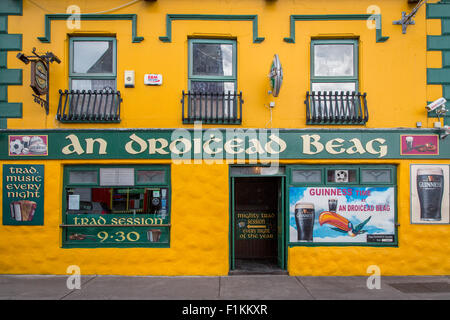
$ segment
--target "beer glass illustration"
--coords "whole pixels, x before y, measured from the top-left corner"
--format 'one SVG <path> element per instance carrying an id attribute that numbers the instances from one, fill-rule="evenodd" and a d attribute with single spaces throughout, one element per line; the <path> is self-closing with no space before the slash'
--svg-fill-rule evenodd
<path id="1" fill-rule="evenodd" d="M 444 188 L 444 179 L 443 170 L 438 167 L 430 167 L 428 168 L 424 167 L 417 170 L 417 189 L 420 206 L 420 219 L 424 221 L 441 221 L 441 206 Z"/>
<path id="2" fill-rule="evenodd" d="M 407 147 L 406 151 L 411 151 L 413 148 L 413 142 L 414 138 L 411 136 L 407 136 L 405 139 L 406 143 L 406 147 Z"/>
<path id="3" fill-rule="evenodd" d="M 329 199 L 328 201 L 329 211 L 334 212 L 336 212 L 337 208 L 337 204 L 338 200 L 336 199 Z"/>
<path id="4" fill-rule="evenodd" d="M 149 229 L 147 232 L 147 237 L 148 241 L 153 242 L 159 242 L 162 231 L 158 229 Z"/>
<path id="5" fill-rule="evenodd" d="M 295 219 L 297 228 L 298 238 L 299 241 L 313 241 L 313 231 L 315 212 L 314 203 L 307 203 L 297 202 L 295 206 Z"/>

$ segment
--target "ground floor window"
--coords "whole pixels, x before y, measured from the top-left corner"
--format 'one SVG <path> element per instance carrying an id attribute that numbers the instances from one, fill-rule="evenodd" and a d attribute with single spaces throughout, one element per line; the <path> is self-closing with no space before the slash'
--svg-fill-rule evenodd
<path id="1" fill-rule="evenodd" d="M 350 165 L 323 165 L 321 166 L 290 166 L 288 172 L 289 234 L 288 232 L 289 245 L 345 245 L 382 246 L 398 246 L 397 227 L 397 204 L 396 167 L 392 165 L 376 165 L 372 166 Z"/>
<path id="2" fill-rule="evenodd" d="M 79 165 L 81 166 L 65 166 L 64 173 L 62 241 L 63 247 L 169 247 L 170 233 L 170 166 L 147 165 L 121 166 Z"/>

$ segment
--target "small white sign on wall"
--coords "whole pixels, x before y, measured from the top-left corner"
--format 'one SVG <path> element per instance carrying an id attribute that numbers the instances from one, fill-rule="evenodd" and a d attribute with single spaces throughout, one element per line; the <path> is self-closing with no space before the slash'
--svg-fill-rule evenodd
<path id="1" fill-rule="evenodd" d="M 68 208 L 70 210 L 80 210 L 80 195 L 76 194 L 72 195 L 69 195 Z"/>
<path id="2" fill-rule="evenodd" d="M 145 74 L 144 79 L 144 84 L 147 85 L 162 85 L 162 80 L 163 82 L 162 75 L 163 74 Z"/>

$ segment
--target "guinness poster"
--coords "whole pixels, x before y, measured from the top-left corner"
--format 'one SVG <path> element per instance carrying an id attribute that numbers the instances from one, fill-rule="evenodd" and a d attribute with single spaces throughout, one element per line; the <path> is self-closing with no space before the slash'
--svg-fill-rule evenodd
<path id="1" fill-rule="evenodd" d="M 416 224 L 449 224 L 449 165 L 420 165 L 412 164 L 411 169 L 411 223 Z"/>

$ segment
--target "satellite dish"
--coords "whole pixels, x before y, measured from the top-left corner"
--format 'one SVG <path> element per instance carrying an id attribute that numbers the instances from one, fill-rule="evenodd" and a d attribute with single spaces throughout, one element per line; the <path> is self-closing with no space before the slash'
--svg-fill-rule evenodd
<path id="1" fill-rule="evenodd" d="M 270 92 L 274 97 L 278 96 L 283 79 L 283 72 L 281 64 L 279 58 L 277 54 L 275 54 L 272 63 L 269 75 L 270 80 L 271 92 Z"/>

